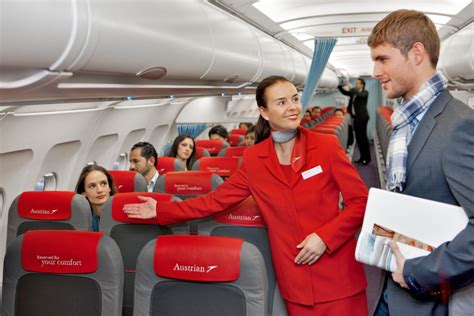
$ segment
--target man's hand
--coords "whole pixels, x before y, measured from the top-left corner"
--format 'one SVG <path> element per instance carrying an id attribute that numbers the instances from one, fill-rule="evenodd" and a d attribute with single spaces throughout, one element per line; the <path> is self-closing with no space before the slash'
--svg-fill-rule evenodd
<path id="1" fill-rule="evenodd" d="M 405 281 L 403 276 L 403 272 L 404 266 L 406 260 L 402 253 L 401 253 L 399 248 L 396 242 L 393 241 L 390 243 L 390 247 L 396 258 L 397 267 L 395 272 L 392 273 L 392 277 L 394 281 L 395 282 L 399 284 L 402 288 L 404 288 L 408 289 L 408 286 Z"/>
<path id="2" fill-rule="evenodd" d="M 138 198 L 146 203 L 128 204 L 124 205 L 123 209 L 129 218 L 133 218 L 146 219 L 157 217 L 156 208 L 157 201 L 150 197 L 138 196 Z"/>
<path id="3" fill-rule="evenodd" d="M 320 237 L 315 233 L 310 233 L 299 245 L 298 243 L 297 248 L 302 250 L 298 254 L 295 259 L 295 263 L 300 264 L 308 264 L 310 265 L 317 261 L 327 248 L 327 247 Z"/>

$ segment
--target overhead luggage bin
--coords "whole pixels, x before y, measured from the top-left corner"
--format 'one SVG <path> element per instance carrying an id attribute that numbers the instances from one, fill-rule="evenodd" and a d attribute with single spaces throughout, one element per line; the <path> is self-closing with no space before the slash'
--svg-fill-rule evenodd
<path id="1" fill-rule="evenodd" d="M 205 73 L 212 61 L 212 50 L 213 44 L 206 16 L 199 1 L 141 1 L 137 3 L 133 1 L 121 1 L 119 5 L 114 5 L 107 1 L 103 0 L 90 2 L 91 25 L 90 36 L 80 60 L 70 70 L 74 72 L 81 71 L 88 71 L 134 75 L 152 67 L 161 67 L 166 69 L 166 78 L 199 78 Z M 187 23 L 183 23 L 181 17 L 187 17 Z M 192 23 L 192 29 L 188 26 Z"/>
<path id="2" fill-rule="evenodd" d="M 438 69 L 441 69 L 448 79 L 457 86 L 468 88 L 474 88 L 474 22 L 456 33 L 441 43 L 441 47 L 440 58 L 438 64 Z"/>
<path id="3" fill-rule="evenodd" d="M 212 62 L 206 72 L 200 79 L 233 83 L 237 83 L 248 82 L 254 78 L 258 71 L 260 63 L 259 56 L 259 46 L 255 34 L 256 30 L 225 12 L 217 10 L 213 6 L 204 3 L 202 7 L 206 13 L 213 41 L 209 47 L 213 49 L 212 56 Z"/>
<path id="4" fill-rule="evenodd" d="M 261 56 L 261 69 L 259 69 L 259 76 L 255 79 L 256 83 L 267 77 L 272 75 L 287 76 L 288 71 L 287 70 L 288 66 L 287 61 L 283 52 L 283 48 L 281 43 L 277 41 L 273 38 L 261 32 L 256 32 L 257 40 L 258 38 L 260 48 Z"/>

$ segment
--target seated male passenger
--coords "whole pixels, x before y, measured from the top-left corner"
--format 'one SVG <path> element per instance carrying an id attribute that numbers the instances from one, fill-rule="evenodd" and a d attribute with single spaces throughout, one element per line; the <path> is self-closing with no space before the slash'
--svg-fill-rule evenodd
<path id="1" fill-rule="evenodd" d="M 209 137 L 209 139 L 214 140 L 223 140 L 227 142 L 228 140 L 228 133 L 226 129 L 222 126 L 220 125 L 216 125 L 210 129 L 208 133 Z"/>
<path id="2" fill-rule="evenodd" d="M 342 109 L 336 109 L 333 114 L 335 117 L 344 117 L 344 113 Z"/>
<path id="3" fill-rule="evenodd" d="M 311 113 L 312 120 L 316 119 L 320 117 L 321 117 L 322 113 L 322 111 L 321 107 L 317 106 L 316 106 L 312 108 Z"/>
<path id="4" fill-rule="evenodd" d="M 109 197 L 115 194 L 116 192 L 112 177 L 105 168 L 95 165 L 88 165 L 82 170 L 75 188 L 75 192 L 86 197 L 91 207 L 92 217 L 92 231 L 98 231 L 101 213 L 103 206 Z"/>
<path id="5" fill-rule="evenodd" d="M 147 142 L 139 142 L 134 145 L 131 149 L 129 157 L 130 166 L 129 170 L 138 172 L 144 176 L 147 182 L 147 191 L 152 193 L 155 184 L 159 176 L 159 174 L 155 167 L 155 163 L 157 159 L 157 153 L 153 145 Z"/>

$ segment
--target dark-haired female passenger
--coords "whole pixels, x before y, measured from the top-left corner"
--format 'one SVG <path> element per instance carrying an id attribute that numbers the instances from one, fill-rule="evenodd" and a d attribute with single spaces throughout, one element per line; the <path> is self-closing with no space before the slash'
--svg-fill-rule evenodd
<path id="1" fill-rule="evenodd" d="M 284 77 L 273 76 L 264 79 L 256 89 L 256 98 L 260 113 L 256 131 L 257 141 L 254 146 L 247 148 L 241 166 L 227 181 L 210 194 L 181 202 L 157 203 L 154 199 L 145 197 L 141 198 L 146 203 L 125 205 L 124 210 L 130 218 L 147 218 L 156 217 L 162 225 L 180 222 L 216 213 L 252 195 L 256 202 L 267 225 L 276 277 L 289 314 L 297 316 L 314 315 L 367 315 L 366 283 L 363 265 L 357 262 L 354 257 L 356 241 L 354 237 L 361 226 L 367 199 L 367 189 L 335 137 L 327 134 L 317 134 L 299 126 L 303 112 L 296 87 Z M 341 192 L 346 207 L 342 212 L 339 208 L 339 196 Z"/>
<path id="2" fill-rule="evenodd" d="M 101 213 L 104 205 L 108 198 L 116 193 L 115 187 L 113 183 L 113 179 L 106 169 L 100 166 L 94 165 L 88 165 L 82 170 L 75 188 L 75 192 L 86 197 L 91 207 L 92 217 L 92 230 L 98 232 Z"/>
<path id="3" fill-rule="evenodd" d="M 169 156 L 174 157 L 181 161 L 185 166 L 185 170 L 191 170 L 193 164 L 196 160 L 196 146 L 193 138 L 189 135 L 181 135 L 176 137 L 172 145 Z"/>

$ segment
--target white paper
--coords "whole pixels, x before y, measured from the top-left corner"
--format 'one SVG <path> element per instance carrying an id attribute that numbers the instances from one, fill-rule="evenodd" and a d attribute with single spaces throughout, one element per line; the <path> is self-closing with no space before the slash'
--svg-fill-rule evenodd
<path id="1" fill-rule="evenodd" d="M 359 237 L 356 249 L 356 260 L 371 265 L 393 272 L 397 267 L 393 255 L 388 246 L 389 238 L 371 235 L 373 226 L 377 224 L 394 231 L 432 246 L 437 247 L 443 243 L 451 240 L 467 226 L 468 218 L 461 207 L 382 190 L 371 188 L 365 214 L 361 233 Z M 398 242 L 399 247 L 406 258 L 412 258 L 428 254 L 429 252 Z"/>

